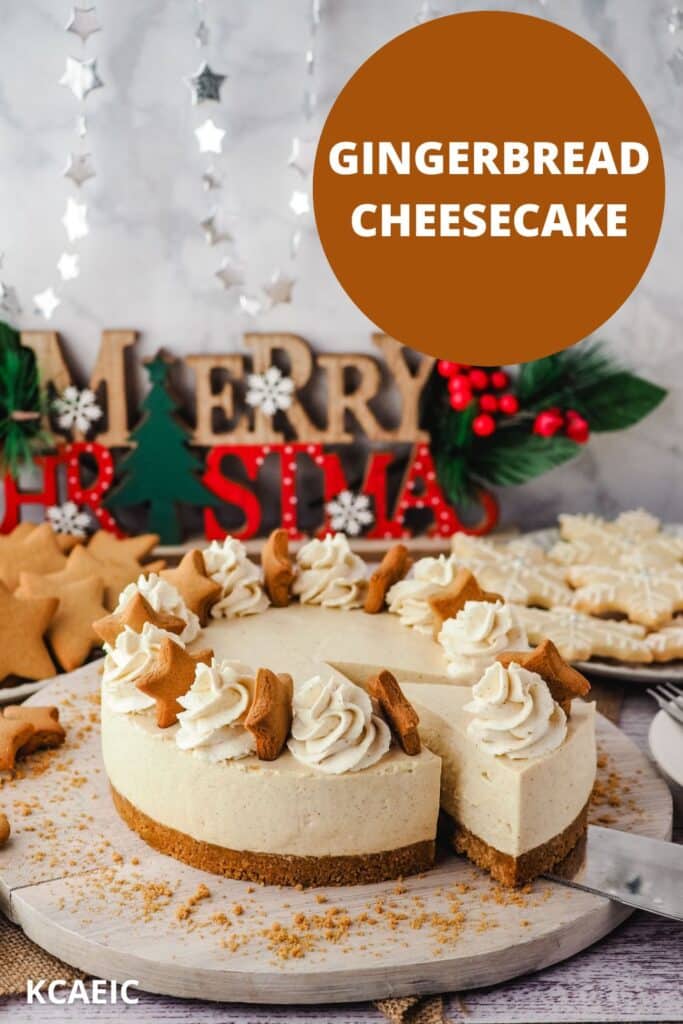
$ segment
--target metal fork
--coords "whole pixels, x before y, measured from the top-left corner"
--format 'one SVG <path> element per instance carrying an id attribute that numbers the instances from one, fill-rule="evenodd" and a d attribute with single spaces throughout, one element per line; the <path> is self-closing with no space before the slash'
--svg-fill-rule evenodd
<path id="1" fill-rule="evenodd" d="M 652 696 L 656 701 L 661 709 L 665 711 L 669 716 L 683 726 L 683 688 L 679 685 L 671 683 L 658 685 L 656 688 L 649 688 L 646 692 Z"/>

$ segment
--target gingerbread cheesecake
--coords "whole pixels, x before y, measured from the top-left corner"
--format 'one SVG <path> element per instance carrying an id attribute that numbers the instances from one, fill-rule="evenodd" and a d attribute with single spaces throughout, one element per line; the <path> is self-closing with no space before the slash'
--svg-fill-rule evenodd
<path id="1" fill-rule="evenodd" d="M 371 576 L 341 533 L 307 542 L 292 561 L 281 531 L 265 542 L 261 572 L 234 537 L 189 555 L 163 579 L 151 574 L 125 590 L 114 613 L 95 624 L 106 650 L 102 682 L 102 738 L 104 762 L 119 815 L 152 846 L 197 867 L 234 877 L 276 884 L 356 884 L 425 871 L 433 862 L 438 818 L 448 821 L 454 846 L 505 884 L 515 885 L 549 869 L 576 844 L 585 829 L 585 808 L 595 776 L 594 713 L 582 699 L 589 685 L 546 645 L 531 651 L 517 614 L 495 593 L 486 592 L 452 556 L 421 560 L 411 571 L 406 551 L 398 545 Z"/>

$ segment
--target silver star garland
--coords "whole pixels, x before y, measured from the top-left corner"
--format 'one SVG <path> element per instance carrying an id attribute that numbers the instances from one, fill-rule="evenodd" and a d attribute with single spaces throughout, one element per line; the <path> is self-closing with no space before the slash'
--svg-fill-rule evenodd
<path id="1" fill-rule="evenodd" d="M 82 147 L 89 132 L 84 110 L 87 98 L 93 91 L 102 88 L 104 84 L 99 74 L 96 57 L 82 58 L 67 56 L 64 72 L 58 83 L 68 88 L 81 105 L 76 124 L 76 132 Z M 66 200 L 66 205 L 62 219 L 69 247 L 85 238 L 90 232 L 87 203 L 79 201 L 70 194 Z M 91 36 L 101 30 L 95 6 L 84 7 L 76 5 L 72 9 L 65 28 L 66 33 L 78 36 L 84 49 Z M 69 152 L 63 175 L 78 192 L 96 174 L 91 154 L 82 148 Z M 51 285 L 33 296 L 34 310 L 46 320 L 50 320 L 63 300 L 60 294 L 60 288 Z M 70 248 L 61 253 L 56 263 L 61 286 L 80 277 L 80 254 Z"/>

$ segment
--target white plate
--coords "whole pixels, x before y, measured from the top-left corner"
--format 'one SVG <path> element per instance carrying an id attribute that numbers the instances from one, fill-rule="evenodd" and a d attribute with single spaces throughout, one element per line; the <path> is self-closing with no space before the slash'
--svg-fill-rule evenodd
<path id="1" fill-rule="evenodd" d="M 651 723 L 648 739 L 651 753 L 670 786 L 678 812 L 683 815 L 683 726 L 676 722 L 664 711 L 660 710 Z"/>
<path id="2" fill-rule="evenodd" d="M 596 658 L 585 662 L 575 662 L 576 666 L 582 671 L 597 677 L 616 679 L 629 682 L 657 683 L 667 681 L 683 681 L 683 660 L 646 664 L 609 661 Z M 520 535 L 536 543 L 546 551 L 560 539 L 559 529 L 553 527 L 536 530 Z M 683 535 L 683 524 L 669 524 L 662 527 L 665 532 Z"/>
<path id="3" fill-rule="evenodd" d="M 15 686 L 7 687 L 0 687 L 0 707 L 22 701 L 38 691 L 52 680 L 42 680 L 35 682 L 26 682 Z"/>

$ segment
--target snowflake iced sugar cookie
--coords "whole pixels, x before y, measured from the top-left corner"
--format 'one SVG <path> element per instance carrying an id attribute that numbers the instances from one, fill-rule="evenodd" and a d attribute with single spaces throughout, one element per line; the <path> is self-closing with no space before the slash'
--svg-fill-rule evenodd
<path id="1" fill-rule="evenodd" d="M 556 567 L 548 567 L 539 549 L 525 541 L 525 547 L 500 547 L 491 542 L 473 538 L 460 533 L 453 537 L 452 547 L 454 562 L 471 570 L 483 588 L 498 593 L 508 601 L 519 604 L 549 607 L 556 605 L 567 605 L 571 603 L 571 592 L 558 576 Z"/>
<path id="2" fill-rule="evenodd" d="M 654 630 L 669 622 L 675 612 L 683 608 L 683 568 L 676 567 L 668 570 L 659 570 L 646 567 L 617 568 L 591 565 L 574 565 L 567 570 L 568 581 L 577 589 L 571 604 L 582 611 L 598 615 L 613 612 L 623 613 L 633 622 Z"/>
<path id="3" fill-rule="evenodd" d="M 645 638 L 645 628 L 636 624 L 626 622 L 598 619 L 572 608 L 560 606 L 550 610 L 521 607 L 515 609 L 516 615 L 532 643 L 539 643 L 545 638 L 551 639 L 565 659 L 571 661 L 585 661 L 594 656 L 618 659 L 625 662 L 647 663 L 653 660 L 653 653 Z M 683 629 L 680 636 L 683 642 Z"/>
<path id="4" fill-rule="evenodd" d="M 665 662 L 683 658 L 683 619 L 679 619 L 655 633 L 648 634 L 645 641 L 652 654 L 653 659 L 658 662 Z"/>

